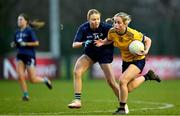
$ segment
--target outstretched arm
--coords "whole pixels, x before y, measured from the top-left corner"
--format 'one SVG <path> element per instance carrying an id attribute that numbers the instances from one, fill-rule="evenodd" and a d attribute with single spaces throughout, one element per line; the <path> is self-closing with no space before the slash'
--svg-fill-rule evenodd
<path id="1" fill-rule="evenodd" d="M 72 47 L 75 48 L 79 48 L 83 46 L 83 42 L 73 42 Z"/>
<path id="2" fill-rule="evenodd" d="M 34 41 L 36 42 L 19 42 L 19 45 L 22 46 L 33 46 L 31 47 L 39 46 L 39 41 Z M 14 41 L 10 43 L 10 45 L 12 48 L 17 46 L 17 45 Z"/>
<path id="3" fill-rule="evenodd" d="M 34 41 L 36 42 L 21 42 L 19 43 L 21 47 L 22 46 L 28 46 L 32 47 L 39 46 L 39 41 Z"/>
<path id="4" fill-rule="evenodd" d="M 113 41 L 109 40 L 106 38 L 104 40 L 100 39 L 96 40 L 94 40 L 94 44 L 98 47 L 102 46 L 103 45 L 107 45 L 113 43 Z"/>
<path id="5" fill-rule="evenodd" d="M 26 42 L 26 46 L 39 46 L 39 41 L 34 41 L 36 42 Z"/>
<path id="6" fill-rule="evenodd" d="M 73 42 L 72 48 L 73 47 L 74 48 L 78 48 L 82 46 L 86 48 L 86 47 L 94 41 L 91 40 L 85 40 L 87 41 L 79 42 Z"/>

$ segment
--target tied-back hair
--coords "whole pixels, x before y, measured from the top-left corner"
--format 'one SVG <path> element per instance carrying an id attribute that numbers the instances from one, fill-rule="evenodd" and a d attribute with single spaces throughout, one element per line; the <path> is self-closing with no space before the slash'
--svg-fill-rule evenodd
<path id="1" fill-rule="evenodd" d="M 31 27 L 36 29 L 40 29 L 40 28 L 44 27 L 45 23 L 44 21 L 40 21 L 39 19 L 31 20 L 30 20 L 28 15 L 24 13 L 21 13 L 19 16 L 25 17 L 24 18 L 27 22 L 27 24 Z"/>
<path id="2" fill-rule="evenodd" d="M 87 20 L 89 20 L 91 15 L 95 14 L 99 14 L 101 17 L 101 14 L 98 10 L 94 9 L 90 9 L 87 14 Z"/>
<path id="3" fill-rule="evenodd" d="M 107 23 L 112 22 L 110 23 L 114 23 L 114 17 L 121 17 L 125 25 L 126 23 L 127 25 L 132 21 L 131 16 L 126 13 L 122 12 L 118 12 L 120 13 L 115 14 L 113 18 L 108 18 L 105 20 Z"/>
<path id="4" fill-rule="evenodd" d="M 106 23 L 113 24 L 114 22 L 114 18 L 107 18 L 105 21 Z"/>

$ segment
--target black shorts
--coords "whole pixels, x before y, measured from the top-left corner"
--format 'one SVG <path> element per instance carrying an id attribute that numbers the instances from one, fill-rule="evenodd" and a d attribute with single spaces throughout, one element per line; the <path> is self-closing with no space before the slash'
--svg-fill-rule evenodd
<path id="1" fill-rule="evenodd" d="M 21 61 L 27 66 L 36 66 L 36 58 L 31 56 L 22 54 L 18 54 L 17 57 L 17 61 Z"/>
<path id="2" fill-rule="evenodd" d="M 122 72 L 123 72 L 128 68 L 130 64 L 133 64 L 137 66 L 141 71 L 142 72 L 144 68 L 145 64 L 145 59 L 141 59 L 143 60 L 138 60 L 130 62 L 127 62 L 123 61 L 122 66 Z"/>
<path id="3" fill-rule="evenodd" d="M 96 53 L 86 53 L 84 54 L 91 58 L 94 62 L 98 62 L 100 64 L 112 63 L 113 59 L 113 53 L 100 53 L 94 52 Z"/>

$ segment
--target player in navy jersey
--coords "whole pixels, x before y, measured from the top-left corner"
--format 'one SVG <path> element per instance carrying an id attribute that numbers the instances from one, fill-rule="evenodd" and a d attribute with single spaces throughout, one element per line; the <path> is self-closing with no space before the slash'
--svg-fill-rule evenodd
<path id="1" fill-rule="evenodd" d="M 37 77 L 35 71 L 36 60 L 35 47 L 39 45 L 39 41 L 37 39 L 35 32 L 34 32 L 32 27 L 34 27 L 38 28 L 44 25 L 43 22 L 39 22 L 35 21 L 31 22 L 26 14 L 20 14 L 18 17 L 17 22 L 18 28 L 14 36 L 14 39 L 12 43 L 11 41 L 11 47 L 16 47 L 17 49 L 17 69 L 18 77 L 21 87 L 23 94 L 22 100 L 27 101 L 29 100 L 29 98 L 26 81 L 25 78 L 25 70 L 27 70 L 27 73 L 29 78 L 32 83 L 45 83 L 49 89 L 52 89 L 52 85 L 50 80 L 46 77 L 42 78 L 43 77 Z"/>
<path id="2" fill-rule="evenodd" d="M 100 47 L 99 48 L 95 46 L 94 41 L 94 40 L 101 39 L 105 39 L 107 36 L 108 32 L 111 27 L 109 24 L 100 22 L 100 16 L 101 16 L 100 12 L 95 9 L 92 9 L 88 11 L 87 15 L 87 19 L 88 21 L 81 25 L 78 29 L 73 42 L 72 46 L 73 48 L 77 48 L 84 47 L 83 53 L 78 59 L 76 62 L 74 69 L 74 88 L 75 100 L 74 100 L 69 104 L 68 105 L 69 108 L 81 108 L 81 100 L 82 80 L 82 76 L 85 71 L 91 66 L 95 63 L 98 62 L 101 68 L 105 75 L 107 81 L 110 86 L 113 90 L 115 94 L 117 97 L 118 99 L 119 93 L 119 88 L 115 80 L 113 72 L 111 65 L 111 63 L 113 59 L 113 53 L 114 49 L 113 44 L 107 45 Z"/>

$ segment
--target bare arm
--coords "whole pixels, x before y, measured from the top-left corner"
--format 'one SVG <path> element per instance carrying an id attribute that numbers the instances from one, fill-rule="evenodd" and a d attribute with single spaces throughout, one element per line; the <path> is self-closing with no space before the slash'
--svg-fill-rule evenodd
<path id="1" fill-rule="evenodd" d="M 147 54 L 148 53 L 151 46 L 152 41 L 151 40 L 150 38 L 145 36 L 144 43 L 145 41 L 145 54 Z"/>
<path id="2" fill-rule="evenodd" d="M 26 42 L 26 46 L 35 46 L 33 47 L 38 46 L 39 46 L 39 41 L 34 41 L 36 42 Z"/>
<path id="3" fill-rule="evenodd" d="M 108 45 L 114 42 L 112 41 L 111 41 L 106 38 L 104 40 L 100 39 L 94 41 L 94 43 L 95 43 L 97 47 L 99 47 L 103 45 Z"/>
<path id="4" fill-rule="evenodd" d="M 144 41 L 145 44 L 144 51 L 143 51 L 137 55 L 144 55 L 148 54 L 149 50 L 151 46 L 152 41 L 151 40 L 149 37 L 145 36 Z"/>
<path id="5" fill-rule="evenodd" d="M 27 46 L 34 47 L 39 46 L 39 41 L 34 41 L 36 42 L 19 42 L 19 45 L 23 47 L 23 46 Z"/>
<path id="6" fill-rule="evenodd" d="M 114 42 L 111 40 L 109 40 L 106 38 L 103 40 L 104 42 L 103 41 L 104 45 L 108 45 Z"/>
<path id="7" fill-rule="evenodd" d="M 22 46 L 33 46 L 31 47 L 39 46 L 39 41 L 35 41 L 37 42 L 20 42 L 19 45 Z M 14 41 L 10 43 L 10 46 L 13 47 L 11 48 L 16 47 L 16 43 Z"/>
<path id="8" fill-rule="evenodd" d="M 83 42 L 73 42 L 72 47 L 75 48 L 79 48 L 83 46 Z"/>

